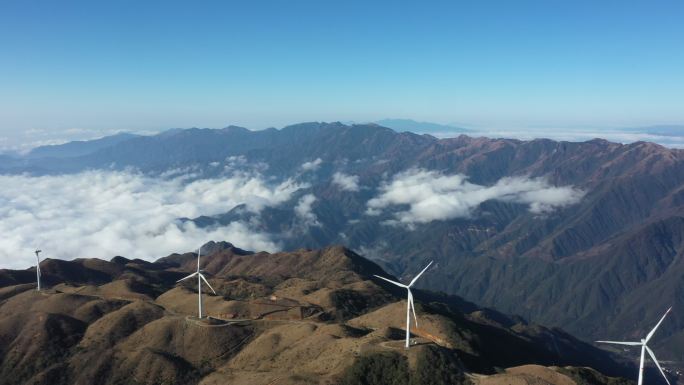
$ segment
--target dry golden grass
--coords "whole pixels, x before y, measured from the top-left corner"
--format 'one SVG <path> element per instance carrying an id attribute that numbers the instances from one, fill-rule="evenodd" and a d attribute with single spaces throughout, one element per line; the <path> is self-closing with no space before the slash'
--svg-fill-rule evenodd
<path id="1" fill-rule="evenodd" d="M 408 350 L 404 349 L 406 301 L 393 296 L 367 274 L 380 272 L 378 267 L 339 247 L 286 253 L 245 255 L 222 251 L 202 259 L 211 283 L 217 290 L 217 296 L 203 288 L 204 314 L 223 320 L 197 320 L 197 294 L 195 282 L 174 283 L 176 279 L 195 267 L 192 255 L 175 257 L 182 267 L 170 265 L 166 270 L 131 261 L 127 266 L 102 261 L 78 260 L 72 272 L 68 261 L 51 261 L 47 269 L 78 278 L 37 293 L 30 283 L 0 288 L 0 379 L 0 384 L 48 383 L 57 385 L 118 384 L 154 385 L 180 383 L 209 385 L 216 384 L 335 384 L 359 356 L 381 352 L 395 352 L 406 357 L 409 369 L 415 371 L 424 349 L 447 349 L 453 356 L 468 355 L 475 359 L 486 353 L 489 360 L 498 359 L 496 350 L 482 354 L 479 340 L 483 329 L 473 330 L 472 325 L 503 328 L 481 312 L 459 318 L 418 306 L 418 328 L 411 324 L 414 345 Z M 530 365 L 512 368 L 500 375 L 474 377 L 478 385 L 531 384 L 574 385 L 570 378 L 552 369 Z M 81 275 L 85 268 L 117 279 L 96 284 Z M 522 344 L 531 344 L 529 340 L 510 330 L 508 337 Z M 151 277 L 149 283 L 140 277 Z"/>
<path id="2" fill-rule="evenodd" d="M 504 373 L 488 376 L 474 376 L 472 378 L 476 385 L 582 385 L 577 383 L 569 377 L 558 372 L 551 368 L 537 365 L 526 365 L 507 369 Z"/>

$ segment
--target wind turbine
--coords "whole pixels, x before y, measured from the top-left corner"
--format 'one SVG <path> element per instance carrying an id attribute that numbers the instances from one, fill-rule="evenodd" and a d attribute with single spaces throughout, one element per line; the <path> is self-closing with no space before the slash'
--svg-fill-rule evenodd
<path id="1" fill-rule="evenodd" d="M 202 317 L 202 298 L 201 291 L 202 279 L 207 284 L 212 291 L 216 294 L 215 290 L 211 286 L 202 273 L 200 266 L 201 246 L 198 250 L 197 267 L 197 271 L 177 281 L 180 282 L 186 279 L 196 276 L 198 277 L 198 318 L 201 319 Z"/>
<path id="2" fill-rule="evenodd" d="M 406 342 L 405 347 L 409 349 L 410 331 L 410 316 L 411 312 L 413 312 L 416 328 L 418 327 L 417 319 L 415 311 L 413 296 L 410 288 L 425 271 L 429 268 L 432 263 L 432 260 L 419 274 L 414 277 L 408 285 L 405 285 L 377 275 L 373 275 L 376 277 L 382 279 L 400 287 L 407 289 L 408 293 L 407 299 L 406 328 Z"/>
<path id="3" fill-rule="evenodd" d="M 657 329 L 669 313 L 673 307 L 670 307 L 663 316 L 653 329 L 648 333 L 646 337 L 639 342 L 632 342 L 610 341 L 595 341 L 601 343 L 616 344 L 620 345 L 637 346 L 641 346 L 641 356 L 640 361 L 638 381 L 638 385 L 642 385 L 643 379 L 644 362 L 645 356 L 645 352 L 649 352 L 648 353 L 654 362 L 665 379 L 668 385 L 670 385 L 670 383 L 657 360 L 655 355 L 653 351 L 647 346 L 648 341 L 652 338 Z"/>
<path id="4" fill-rule="evenodd" d="M 40 291 L 41 289 L 40 276 L 41 278 L 40 263 L 39 253 L 43 252 L 41 251 L 43 250 L 37 249 L 36 248 L 35 253 L 37 260 L 36 270 L 37 280 L 37 291 Z"/>

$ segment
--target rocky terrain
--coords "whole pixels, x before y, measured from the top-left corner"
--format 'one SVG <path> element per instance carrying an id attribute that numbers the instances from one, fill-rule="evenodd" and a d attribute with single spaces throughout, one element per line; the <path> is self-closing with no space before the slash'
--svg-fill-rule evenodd
<path id="1" fill-rule="evenodd" d="M 404 350 L 405 291 L 376 278 L 372 274 L 387 275 L 378 265 L 340 246 L 271 254 L 246 252 L 227 243 L 211 243 L 204 245 L 201 267 L 218 294 L 203 295 L 207 319 L 197 320 L 197 294 L 194 280 L 174 283 L 196 268 L 196 253 L 175 254 L 152 262 L 115 257 L 110 262 L 97 259 L 45 260 L 41 263 L 44 291 L 35 291 L 35 270 L 0 270 L 0 384 L 339 384 L 559 384 L 629 384 L 627 380 L 607 376 L 633 376 L 634 366 L 556 329 L 549 329 L 475 305 L 451 295 L 415 290 L 419 327 L 413 331 L 412 348 Z M 425 275 L 434 275 L 438 269 L 431 269 Z"/>

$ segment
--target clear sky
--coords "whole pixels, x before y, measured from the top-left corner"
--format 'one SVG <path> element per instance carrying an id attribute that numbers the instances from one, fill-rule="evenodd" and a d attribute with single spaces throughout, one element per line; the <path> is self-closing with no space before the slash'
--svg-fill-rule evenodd
<path id="1" fill-rule="evenodd" d="M 309 120 L 375 120 L 389 117 L 477 125 L 610 127 L 684 123 L 684 1 L 539 0 L 463 1 L 261 1 L 57 1 L 7 0 L 0 2 L 0 137 L 27 130 L 156 130 L 173 127 L 221 127 L 233 123 L 256 129 Z"/>

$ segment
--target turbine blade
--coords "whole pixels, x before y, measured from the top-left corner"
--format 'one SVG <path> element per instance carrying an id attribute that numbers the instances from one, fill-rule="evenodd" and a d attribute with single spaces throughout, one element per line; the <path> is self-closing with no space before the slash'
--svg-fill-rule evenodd
<path id="1" fill-rule="evenodd" d="M 648 346 L 644 345 L 646 350 L 649 354 L 652 359 L 658 368 L 660 372 L 663 376 L 668 384 L 669 385 L 670 385 L 670 383 L 665 374 L 659 363 L 656 358 L 654 353 Z"/>
<path id="2" fill-rule="evenodd" d="M 430 262 L 419 274 L 414 277 L 412 281 L 407 285 L 410 287 L 411 287 L 424 272 L 430 267 L 433 262 L 434 261 L 430 261 Z"/>
<path id="3" fill-rule="evenodd" d="M 644 366 L 645 354 L 645 345 L 642 344 L 640 355 L 639 372 L 638 381 L 637 385 L 642 385 L 643 383 Z"/>
<path id="4" fill-rule="evenodd" d="M 658 323 L 656 325 L 648 334 L 645 339 L 645 342 L 648 342 L 652 337 L 656 331 L 657 329 L 669 313 L 671 311 L 672 307 L 670 307 L 665 313 Z"/>
<path id="5" fill-rule="evenodd" d="M 193 273 L 177 281 L 177 283 L 187 279 L 193 277 L 199 273 L 196 272 L 194 273 Z"/>
<path id="6" fill-rule="evenodd" d="M 197 267 L 197 269 L 198 273 L 200 270 L 200 263 L 201 249 L 201 245 L 198 249 Z"/>
<path id="7" fill-rule="evenodd" d="M 409 288 L 409 293 L 408 297 L 409 299 L 409 304 L 413 313 L 416 328 L 418 327 L 417 316 L 416 316 L 414 300 L 413 296 Z"/>
<path id="8" fill-rule="evenodd" d="M 213 288 L 202 274 L 200 273 L 199 275 L 202 280 L 204 280 L 204 281 L 214 293 L 215 294 L 216 294 L 215 290 Z"/>
<path id="9" fill-rule="evenodd" d="M 617 344 L 621 345 L 638 346 L 642 345 L 642 343 L 640 342 L 631 342 L 613 341 L 595 341 L 598 343 Z"/>
<path id="10" fill-rule="evenodd" d="M 398 282 L 393 281 L 389 279 L 377 275 L 373 275 L 376 277 L 391 283 L 396 285 L 400 287 L 407 288 L 407 286 Z"/>

